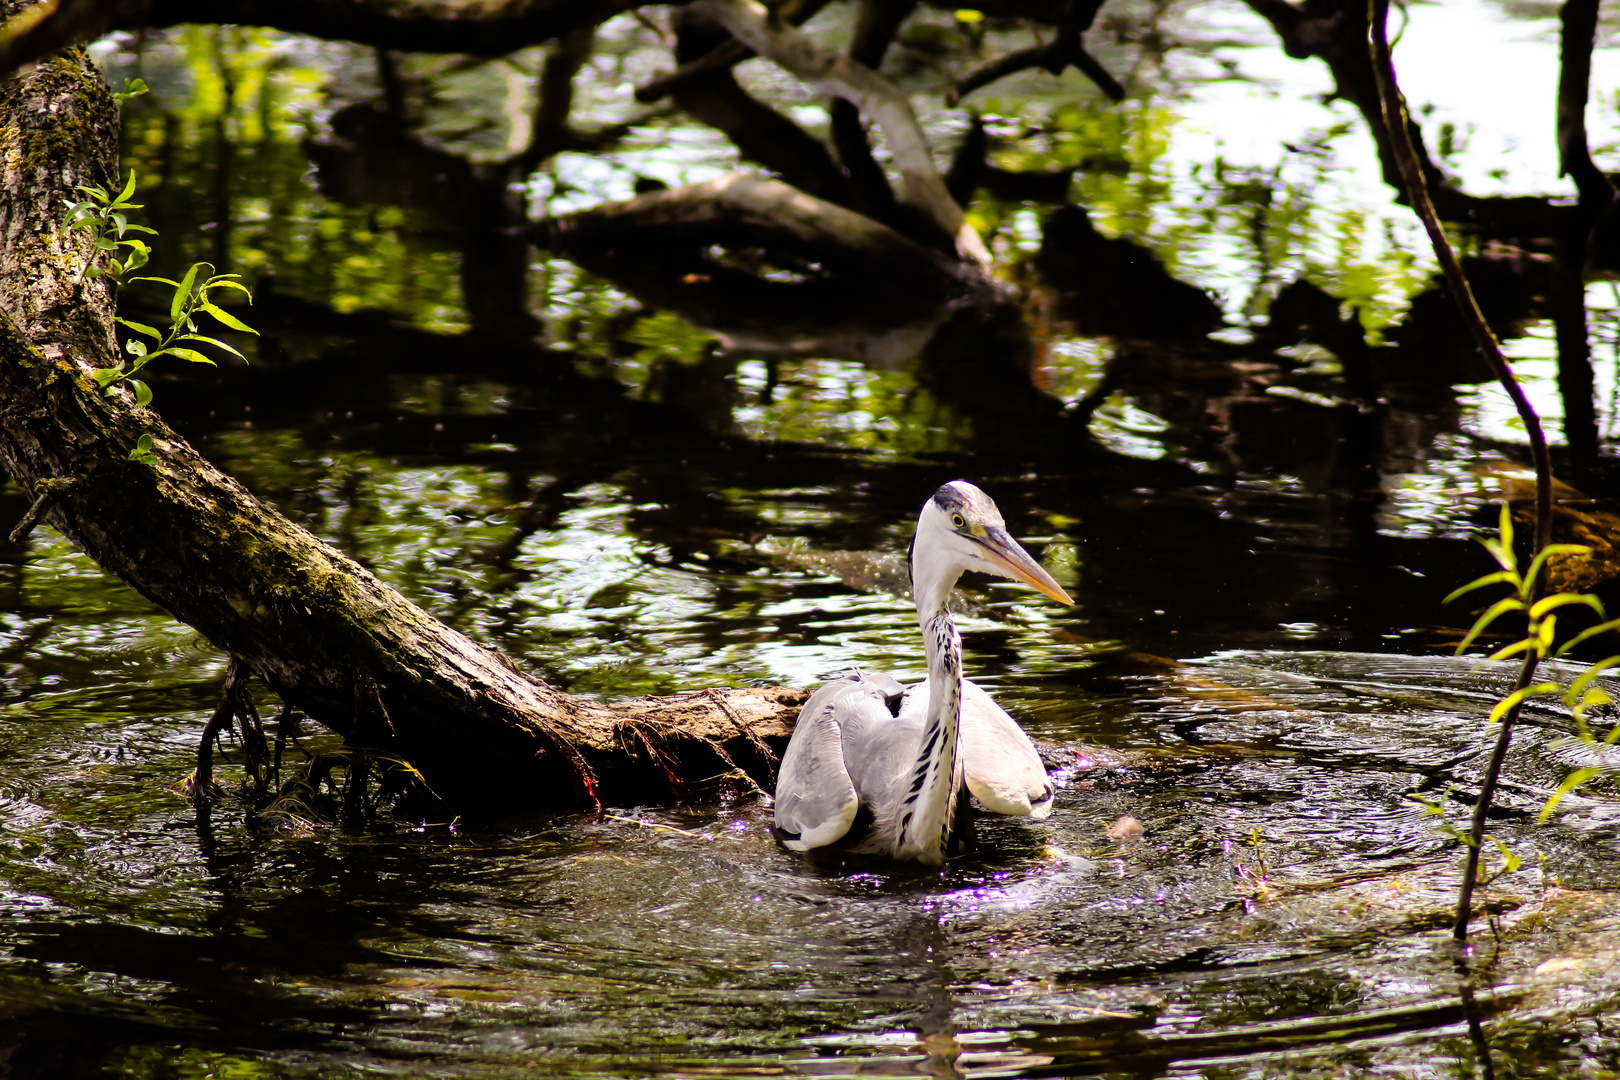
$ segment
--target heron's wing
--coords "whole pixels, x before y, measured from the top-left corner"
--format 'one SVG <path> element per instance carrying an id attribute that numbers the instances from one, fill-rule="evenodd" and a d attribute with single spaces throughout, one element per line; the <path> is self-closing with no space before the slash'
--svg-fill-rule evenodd
<path id="1" fill-rule="evenodd" d="M 1042 819 L 1050 815 L 1056 791 L 1035 748 L 1023 729 L 977 685 L 964 679 L 962 691 L 961 742 L 965 780 L 973 796 L 986 808 L 997 813 Z M 909 688 L 900 715 L 922 717 L 927 709 L 928 682 Z"/>
<path id="2" fill-rule="evenodd" d="M 779 770 L 775 804 L 775 833 L 791 849 L 804 851 L 836 842 L 848 833 L 862 802 L 846 758 L 846 742 L 865 743 L 869 733 L 895 722 L 887 703 L 893 679 L 856 675 L 823 685 L 801 711 Z M 867 762 L 857 752 L 857 773 L 864 773 Z"/>

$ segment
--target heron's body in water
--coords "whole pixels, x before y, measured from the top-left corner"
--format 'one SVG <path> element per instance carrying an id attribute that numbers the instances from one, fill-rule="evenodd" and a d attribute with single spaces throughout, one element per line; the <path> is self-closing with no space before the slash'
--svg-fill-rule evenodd
<path id="1" fill-rule="evenodd" d="M 1073 603 L 1059 585 L 1010 537 L 992 500 L 972 484 L 955 480 L 939 489 L 921 509 L 911 552 L 911 584 L 927 660 L 928 680 L 908 690 L 887 674 L 860 673 L 823 685 L 802 709 L 779 772 L 774 833 L 790 849 L 805 851 L 840 842 L 856 851 L 940 865 L 950 846 L 963 785 L 992 812 L 1043 818 L 1050 813 L 1054 791 L 1039 757 L 1023 730 L 978 687 L 962 679 L 961 642 L 946 605 L 961 572 L 971 569 L 1019 580 L 1062 603 Z"/>

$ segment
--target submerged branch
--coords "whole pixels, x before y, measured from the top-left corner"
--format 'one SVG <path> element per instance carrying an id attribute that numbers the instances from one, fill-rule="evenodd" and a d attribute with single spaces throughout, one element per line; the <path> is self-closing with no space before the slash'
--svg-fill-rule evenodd
<path id="1" fill-rule="evenodd" d="M 1551 500 L 1552 482 L 1549 453 L 1539 418 L 1527 399 L 1481 311 L 1431 201 L 1419 159 L 1408 136 L 1409 119 L 1396 80 L 1385 30 L 1389 0 L 1371 0 L 1371 52 L 1383 117 L 1410 205 L 1425 227 L 1452 296 L 1481 353 L 1514 404 L 1531 443 L 1536 475 L 1536 523 L 1534 551 L 1542 551 L 1551 544 Z M 1461 941 L 1466 939 L 1486 820 L 1523 697 L 1503 714 L 1473 814 L 1452 936 Z M 1538 652 L 1527 649 L 1514 689 L 1518 692 L 1529 686 L 1537 664 Z M 1545 573 L 1531 583 L 1531 604 L 1544 593 Z"/>

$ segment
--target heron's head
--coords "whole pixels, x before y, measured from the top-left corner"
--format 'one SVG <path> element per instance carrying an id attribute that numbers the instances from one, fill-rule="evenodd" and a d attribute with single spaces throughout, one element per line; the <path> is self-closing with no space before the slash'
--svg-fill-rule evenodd
<path id="1" fill-rule="evenodd" d="M 963 571 L 974 570 L 1023 582 L 1051 598 L 1067 605 L 1074 602 L 1053 578 L 1007 533 L 1004 521 L 992 500 L 977 487 L 960 479 L 943 485 L 922 507 L 911 549 L 911 573 L 913 594 L 920 617 L 925 619 L 944 606 L 950 591 Z"/>

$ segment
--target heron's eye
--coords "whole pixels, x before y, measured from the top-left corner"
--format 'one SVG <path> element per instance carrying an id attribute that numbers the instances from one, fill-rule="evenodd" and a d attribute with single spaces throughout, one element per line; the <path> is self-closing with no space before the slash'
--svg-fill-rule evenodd
<path id="1" fill-rule="evenodd" d="M 954 528 L 960 529 L 964 528 L 966 524 L 964 518 L 959 514 L 952 514 L 952 524 Z"/>

